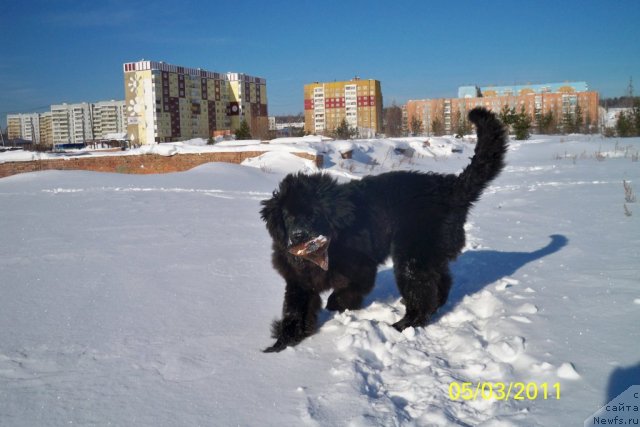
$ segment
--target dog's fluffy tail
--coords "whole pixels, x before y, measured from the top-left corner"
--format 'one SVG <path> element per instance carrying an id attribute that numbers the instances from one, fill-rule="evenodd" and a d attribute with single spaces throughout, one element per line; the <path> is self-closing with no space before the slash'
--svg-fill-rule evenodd
<path id="1" fill-rule="evenodd" d="M 477 133 L 477 142 L 474 155 L 470 163 L 458 177 L 455 184 L 454 195 L 458 202 L 467 205 L 478 200 L 482 192 L 486 187 L 501 171 L 505 167 L 504 159 L 508 144 L 506 129 L 495 114 L 484 108 L 478 107 L 470 111 L 468 116 L 470 121 L 475 125 Z"/>

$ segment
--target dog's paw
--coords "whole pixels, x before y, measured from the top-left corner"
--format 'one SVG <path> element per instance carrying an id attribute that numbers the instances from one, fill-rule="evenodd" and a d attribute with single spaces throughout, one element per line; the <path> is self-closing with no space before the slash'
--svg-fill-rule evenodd
<path id="1" fill-rule="evenodd" d="M 399 321 L 393 324 L 392 327 L 396 329 L 397 331 L 401 332 L 405 329 L 413 325 L 410 325 L 406 318 L 404 318 Z"/>
<path id="2" fill-rule="evenodd" d="M 279 340 L 271 346 L 263 350 L 264 353 L 271 353 L 280 352 L 286 348 L 287 344 L 284 343 Z"/>
<path id="3" fill-rule="evenodd" d="M 297 337 L 279 337 L 273 345 L 263 350 L 264 353 L 269 353 L 280 352 L 288 347 L 292 347 L 298 344 L 302 339 Z"/>
<path id="4" fill-rule="evenodd" d="M 329 297 L 327 301 L 326 308 L 327 310 L 332 311 L 344 312 L 346 310 L 356 310 L 362 307 L 362 303 L 363 297 L 361 294 L 344 290 L 340 291 L 334 291 Z"/>
<path id="5" fill-rule="evenodd" d="M 304 330 L 304 325 L 301 319 L 295 316 L 287 316 L 280 320 L 275 320 L 272 324 L 271 332 L 274 339 L 276 339 L 276 343 L 263 351 L 266 353 L 279 352 L 290 346 L 294 346 L 311 334 Z"/>
<path id="6" fill-rule="evenodd" d="M 342 312 L 346 309 L 343 305 L 340 300 L 336 295 L 335 293 L 332 293 L 327 300 L 326 309 L 330 311 L 335 311 Z"/>
<path id="7" fill-rule="evenodd" d="M 428 318 L 422 319 L 417 319 L 419 318 L 405 316 L 401 320 L 397 322 L 392 325 L 394 328 L 400 332 L 409 327 L 420 327 L 425 326 L 428 322 Z"/>

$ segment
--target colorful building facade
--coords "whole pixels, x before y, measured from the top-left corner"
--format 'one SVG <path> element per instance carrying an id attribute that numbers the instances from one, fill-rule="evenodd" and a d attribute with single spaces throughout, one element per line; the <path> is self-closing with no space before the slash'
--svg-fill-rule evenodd
<path id="1" fill-rule="evenodd" d="M 590 127 L 597 128 L 599 121 L 599 92 L 582 90 L 586 85 L 572 86 L 568 84 L 556 87 L 554 92 L 543 91 L 539 89 L 553 87 L 552 85 L 539 85 L 535 88 L 524 86 L 515 92 L 515 87 L 501 87 L 499 91 L 494 92 L 473 86 L 466 87 L 474 90 L 458 91 L 464 97 L 417 100 L 409 100 L 406 105 L 406 111 L 408 130 L 413 133 L 424 133 L 428 135 L 441 133 L 450 134 L 455 133 L 459 126 L 460 121 L 466 120 L 467 112 L 480 105 L 495 112 L 501 112 L 505 107 L 514 108 L 518 114 L 522 109 L 531 117 L 535 131 L 537 118 L 550 114 L 556 124 L 560 125 L 566 116 L 576 117 L 580 110 L 584 128 Z M 421 123 L 421 129 L 412 129 L 412 123 Z"/>
<path id="2" fill-rule="evenodd" d="M 357 129 L 359 136 L 364 137 L 372 137 L 382 132 L 382 117 L 383 101 L 380 81 L 371 79 L 365 80 L 354 78 L 353 80 L 347 81 L 321 83 L 317 82 L 305 85 L 304 90 L 305 131 L 314 134 L 325 134 L 332 133 L 346 119 L 347 124 L 353 129 Z"/>
<path id="3" fill-rule="evenodd" d="M 151 61 L 130 62 L 123 65 L 124 75 L 127 130 L 128 138 L 134 145 L 185 140 L 195 138 L 207 138 L 239 128 L 241 120 L 246 120 L 254 137 L 268 131 L 266 80 L 239 73 L 220 73 Z"/>
<path id="4" fill-rule="evenodd" d="M 543 94 L 546 93 L 564 93 L 585 92 L 590 91 L 586 82 L 580 82 L 571 82 L 553 83 L 535 84 L 496 86 L 462 86 L 458 88 L 458 98 L 474 98 L 480 93 L 484 96 L 506 96 L 523 95 L 529 93 Z"/>

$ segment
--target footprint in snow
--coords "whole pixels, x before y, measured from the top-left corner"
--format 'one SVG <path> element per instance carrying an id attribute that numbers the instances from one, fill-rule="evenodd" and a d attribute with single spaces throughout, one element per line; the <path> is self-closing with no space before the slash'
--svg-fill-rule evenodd
<path id="1" fill-rule="evenodd" d="M 171 355 L 166 355 L 156 368 L 157 372 L 167 381 L 174 382 L 188 382 L 203 379 L 215 374 L 215 368 L 211 362 L 201 355 L 190 354 L 192 355 L 173 354 Z"/>
<path id="2" fill-rule="evenodd" d="M 490 344 L 486 347 L 488 352 L 499 360 L 508 363 L 515 361 L 524 351 L 525 347 L 525 341 L 523 337 L 517 336 L 512 337 L 507 337 Z"/>
<path id="3" fill-rule="evenodd" d="M 53 361 L 30 357 L 27 353 L 22 352 L 14 356 L 8 356 L 0 353 L 0 378 L 11 379 L 36 379 L 42 376 L 54 374 L 59 372 L 59 366 Z"/>
<path id="4" fill-rule="evenodd" d="M 496 290 L 500 291 L 504 291 L 507 289 L 519 284 L 519 281 L 515 279 L 507 278 L 501 278 L 495 288 Z"/>

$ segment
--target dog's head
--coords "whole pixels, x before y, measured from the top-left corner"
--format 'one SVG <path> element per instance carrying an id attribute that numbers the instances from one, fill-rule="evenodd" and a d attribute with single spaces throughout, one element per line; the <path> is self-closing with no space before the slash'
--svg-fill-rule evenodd
<path id="1" fill-rule="evenodd" d="M 329 176 L 321 173 L 309 175 L 299 173 L 287 175 L 281 182 L 271 198 L 262 202 L 261 215 L 276 246 L 283 251 L 322 236 L 335 239 L 341 229 L 351 223 L 354 218 L 354 206 L 345 189 Z"/>

